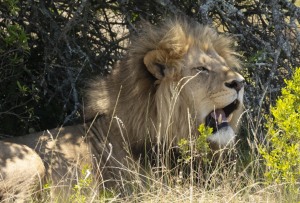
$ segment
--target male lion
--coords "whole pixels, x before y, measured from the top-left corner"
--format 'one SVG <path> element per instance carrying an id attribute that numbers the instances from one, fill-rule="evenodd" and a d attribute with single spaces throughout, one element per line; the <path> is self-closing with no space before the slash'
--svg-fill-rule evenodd
<path id="1" fill-rule="evenodd" d="M 125 181 L 136 177 L 136 174 L 131 174 L 131 169 L 138 165 L 138 159 L 145 159 L 146 154 L 155 154 L 151 157 L 167 156 L 166 150 L 174 148 L 180 139 L 198 135 L 196 128 L 202 123 L 213 126 L 215 131 L 208 139 L 212 148 L 216 150 L 232 144 L 238 127 L 238 121 L 242 112 L 244 79 L 237 71 L 241 66 L 232 47 L 232 39 L 218 33 L 210 28 L 183 18 L 174 18 L 166 21 L 159 26 L 155 26 L 145 23 L 138 35 L 133 37 L 126 56 L 115 66 L 112 72 L 108 77 L 94 80 L 87 91 L 87 105 L 85 111 L 88 122 L 83 125 L 64 127 L 11 139 L 6 141 L 24 145 L 11 144 L 8 148 L 5 156 L 1 158 L 1 170 L 3 179 L 0 183 L 0 189 L 6 187 L 5 191 L 1 190 L 3 199 L 9 195 L 16 195 L 14 177 L 21 174 L 11 174 L 6 168 L 14 168 L 13 158 L 18 166 L 31 171 L 19 181 L 31 180 L 30 188 L 44 175 L 54 188 L 58 188 L 55 194 L 61 196 L 67 195 L 72 188 L 72 182 L 76 181 L 78 172 L 86 165 L 92 166 L 92 173 L 96 183 L 105 187 L 119 184 L 124 186 Z M 35 157 L 35 151 L 41 159 L 35 158 L 28 163 L 33 165 L 27 167 L 18 165 L 23 159 L 28 159 L 29 153 Z M 13 151 L 25 145 L 34 150 L 27 149 L 19 152 L 18 158 Z M 24 187 L 23 193 L 29 189 Z"/>

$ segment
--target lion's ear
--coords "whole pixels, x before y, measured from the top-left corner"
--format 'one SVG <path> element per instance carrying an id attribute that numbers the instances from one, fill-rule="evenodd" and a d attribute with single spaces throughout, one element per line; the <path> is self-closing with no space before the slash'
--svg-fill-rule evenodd
<path id="1" fill-rule="evenodd" d="M 164 51 L 158 50 L 152 50 L 154 51 L 150 51 L 145 55 L 144 59 L 144 63 L 146 66 L 148 70 L 153 76 L 159 80 L 161 80 L 165 75 L 166 68 L 166 64 L 162 61 L 164 61 L 163 59 L 165 54 Z"/>

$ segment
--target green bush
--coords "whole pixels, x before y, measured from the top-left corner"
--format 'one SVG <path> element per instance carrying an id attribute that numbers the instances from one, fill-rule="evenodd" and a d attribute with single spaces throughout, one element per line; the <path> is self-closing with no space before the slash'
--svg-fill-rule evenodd
<path id="1" fill-rule="evenodd" d="M 190 163 L 195 158 L 200 157 L 202 162 L 206 163 L 209 162 L 208 154 L 211 152 L 207 141 L 207 137 L 211 135 L 213 130 L 212 128 L 208 127 L 207 127 L 203 124 L 201 124 L 198 128 L 199 135 L 197 138 L 189 140 L 185 139 L 181 139 L 178 144 L 180 153 L 182 157 L 183 158 L 179 160 L 179 162 Z"/>
<path id="2" fill-rule="evenodd" d="M 81 171 L 82 176 L 78 181 L 73 187 L 73 193 L 70 198 L 70 202 L 82 203 L 87 202 L 87 198 L 91 195 L 89 195 L 92 191 L 91 192 L 92 186 L 92 178 L 90 170 L 90 166 L 87 165 L 83 167 L 83 168 Z"/>
<path id="3" fill-rule="evenodd" d="M 267 167 L 265 175 L 269 183 L 287 183 L 289 190 L 296 192 L 300 189 L 296 187 L 296 182 L 300 180 L 300 108 L 300 67 L 295 72 L 293 78 L 290 80 L 285 80 L 286 87 L 282 88 L 282 95 L 278 99 L 275 106 L 271 108 L 272 117 L 268 118 L 268 122 L 267 126 L 268 130 L 267 138 L 269 142 L 269 146 L 261 146 L 260 151 L 265 161 Z"/>

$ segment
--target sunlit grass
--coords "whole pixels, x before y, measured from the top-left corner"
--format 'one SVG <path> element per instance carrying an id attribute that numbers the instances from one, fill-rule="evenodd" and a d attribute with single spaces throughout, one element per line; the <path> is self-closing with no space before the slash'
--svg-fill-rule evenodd
<path id="1" fill-rule="evenodd" d="M 290 202 L 294 199 L 283 189 L 290 183 L 272 184 L 266 184 L 263 174 L 265 169 L 257 148 L 259 144 L 255 141 L 249 139 L 237 142 L 237 145 L 231 150 L 222 152 L 236 158 L 228 160 L 222 158 L 218 159 L 214 159 L 214 162 L 204 162 L 205 166 L 201 165 L 197 165 L 196 159 L 192 158 L 188 160 L 196 160 L 191 165 L 190 161 L 187 165 L 180 164 L 171 169 L 163 168 L 150 168 L 146 169 L 146 173 L 140 174 L 139 170 L 123 168 L 119 170 L 131 170 L 130 173 L 135 174 L 136 179 L 132 180 L 122 180 L 124 185 L 131 185 L 130 191 L 123 194 L 115 190 L 105 190 L 96 183 L 92 182 L 93 174 L 88 174 L 90 169 L 87 166 L 82 172 L 82 178 L 77 180 L 77 184 L 73 186 L 73 192 L 69 198 L 62 200 L 65 202 L 179 202 L 206 202 L 210 203 L 219 202 L 235 202 L 239 203 L 246 202 Z M 62 201 L 51 197 L 51 187 L 58 187 L 54 185 L 47 184 L 44 190 L 31 201 L 34 202 L 60 202 Z M 241 148 L 240 142 L 249 143 L 247 151 Z M 254 130 L 248 129 L 249 132 Z"/>

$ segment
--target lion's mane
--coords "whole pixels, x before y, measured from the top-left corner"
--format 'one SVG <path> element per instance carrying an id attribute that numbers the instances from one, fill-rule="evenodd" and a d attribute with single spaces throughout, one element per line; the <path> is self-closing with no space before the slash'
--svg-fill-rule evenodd
<path id="1" fill-rule="evenodd" d="M 184 18 L 174 18 L 166 21 L 159 26 L 154 26 L 148 23 L 144 23 L 139 33 L 131 38 L 127 54 L 114 68 L 111 74 L 105 78 L 94 80 L 91 84 L 87 94 L 87 102 L 86 114 L 87 118 L 92 118 L 98 115 L 107 115 L 111 117 L 119 117 L 125 126 L 129 141 L 135 147 L 138 145 L 142 146 L 150 140 L 156 142 L 158 137 L 160 141 L 177 143 L 180 138 L 186 137 L 189 130 L 189 115 L 188 108 L 192 112 L 190 98 L 181 88 L 178 84 L 182 83 L 182 63 L 183 57 L 192 45 L 200 46 L 203 51 L 210 50 L 214 50 L 220 56 L 226 60 L 226 64 L 231 67 L 240 67 L 239 60 L 235 57 L 236 53 L 232 47 L 232 39 L 226 36 L 219 35 L 215 30 Z M 164 74 L 160 75 L 151 70 L 152 65 L 158 64 L 163 64 L 165 68 Z"/>

